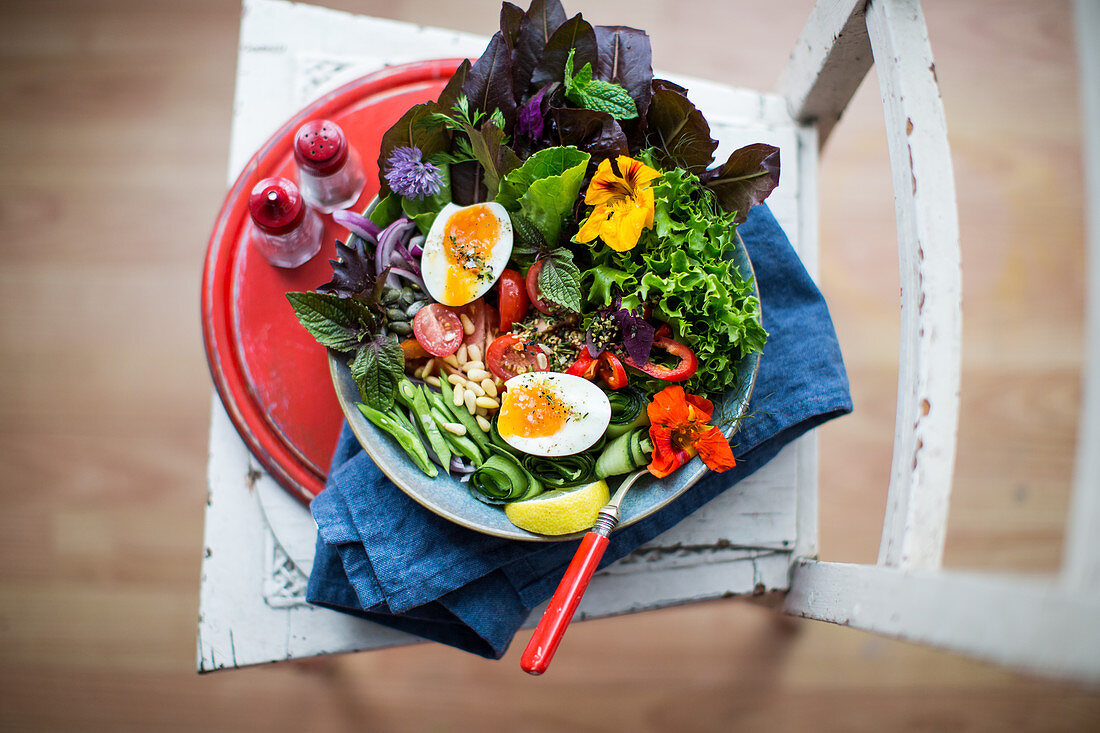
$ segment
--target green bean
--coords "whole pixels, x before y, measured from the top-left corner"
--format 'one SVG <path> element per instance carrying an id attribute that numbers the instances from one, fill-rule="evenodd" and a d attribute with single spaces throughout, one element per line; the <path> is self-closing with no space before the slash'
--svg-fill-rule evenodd
<path id="1" fill-rule="evenodd" d="M 417 435 L 411 429 L 411 424 L 406 428 L 396 416 L 405 417 L 396 409 L 393 414 L 384 413 L 360 402 L 357 406 L 366 419 L 395 438 L 398 443 L 413 460 L 419 469 L 429 476 L 434 478 L 438 473 L 436 467 L 431 463 L 424 446 Z"/>
<path id="2" fill-rule="evenodd" d="M 400 401 L 412 410 L 418 424 L 436 455 L 440 463 L 445 469 L 449 466 L 451 455 L 448 445 L 442 436 L 430 412 L 427 398 L 424 391 L 405 378 L 398 385 L 397 396 Z"/>

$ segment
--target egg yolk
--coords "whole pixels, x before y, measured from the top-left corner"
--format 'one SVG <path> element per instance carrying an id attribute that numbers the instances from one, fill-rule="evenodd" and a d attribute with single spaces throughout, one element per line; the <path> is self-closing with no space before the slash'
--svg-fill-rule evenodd
<path id="1" fill-rule="evenodd" d="M 504 397 L 498 416 L 498 429 L 502 435 L 530 438 L 550 436 L 559 432 L 569 416 L 570 411 L 553 390 L 544 384 L 535 382 L 517 385 L 508 389 Z"/>
<path id="2" fill-rule="evenodd" d="M 479 280 L 491 276 L 488 265 L 493 246 L 500 236 L 500 221 L 488 207 L 474 205 L 456 212 L 449 218 L 444 231 L 444 252 L 449 265 L 444 286 L 445 305 L 463 305 L 473 300 Z"/>

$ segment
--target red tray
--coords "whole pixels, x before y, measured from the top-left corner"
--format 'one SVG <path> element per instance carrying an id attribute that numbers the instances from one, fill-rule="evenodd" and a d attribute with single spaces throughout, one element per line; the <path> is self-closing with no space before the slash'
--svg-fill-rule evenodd
<path id="1" fill-rule="evenodd" d="M 413 104 L 436 98 L 461 60 L 438 60 L 394 66 L 351 82 L 309 105 L 288 121 L 253 155 L 226 196 L 209 241 L 202 284 L 202 315 L 205 349 L 214 384 L 234 426 L 257 459 L 280 484 L 306 502 L 321 491 L 343 419 L 329 375 L 325 352 L 297 321 L 284 294 L 288 291 L 312 290 L 332 277 L 328 260 L 335 257 L 334 239 L 345 239 L 348 232 L 324 215 L 325 237 L 320 254 L 293 271 L 272 267 L 247 242 L 249 223 L 246 200 L 255 184 L 262 178 L 279 175 L 295 178 L 292 148 L 295 131 L 309 119 L 324 118 L 337 122 L 362 156 L 368 183 L 356 207 L 360 211 L 377 192 L 377 158 L 382 134 Z"/>

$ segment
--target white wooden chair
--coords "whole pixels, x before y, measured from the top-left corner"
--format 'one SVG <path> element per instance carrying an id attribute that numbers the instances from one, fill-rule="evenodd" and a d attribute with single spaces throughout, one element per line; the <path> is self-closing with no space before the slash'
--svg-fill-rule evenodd
<path id="1" fill-rule="evenodd" d="M 577 618 L 602 616 L 733 594 L 788 590 L 782 609 L 792 614 L 856 627 L 1055 675 L 1100 681 L 1100 543 L 1090 530 L 1100 525 L 1100 458 L 1084 449 L 1100 442 L 1100 221 L 1091 226 L 1090 380 L 1086 386 L 1073 514 L 1062 575 L 1043 581 L 940 570 L 955 452 L 959 393 L 961 286 L 957 208 L 944 117 L 924 22 L 918 0 L 822 0 L 814 10 L 784 74 L 779 94 L 760 94 L 696 80 L 684 80 L 726 149 L 761 139 L 784 146 L 784 183 L 769 202 L 813 275 L 817 260 L 816 168 L 818 152 L 874 61 L 885 109 L 896 202 L 902 295 L 902 323 L 895 449 L 879 562 L 868 566 L 817 561 L 816 443 L 813 434 L 800 439 L 755 476 L 688 519 L 655 547 L 699 546 L 712 551 L 705 560 L 680 555 L 629 557 L 595 577 Z M 312 559 L 313 526 L 306 513 L 252 462 L 215 399 L 212 413 L 210 487 L 197 659 L 199 671 L 411 642 L 404 634 L 301 603 L 302 585 Z M 351 74 L 406 60 L 408 47 L 426 48 L 434 57 L 478 54 L 485 39 L 270 0 L 245 0 L 230 166 L 231 181 L 254 149 L 319 86 Z M 1085 52 L 1082 69 L 1091 70 L 1087 119 L 1099 119 L 1100 12 L 1095 2 L 1079 8 Z M 1100 214 L 1100 144 L 1090 147 L 1091 213 Z M 763 526 L 753 501 L 773 501 L 771 525 Z M 373 58 L 351 58 L 370 36 Z M 313 85 L 296 96 L 290 86 Z"/>
<path id="2" fill-rule="evenodd" d="M 1094 125 L 1087 125 L 1089 281 L 1087 365 L 1078 441 L 1076 474 L 1063 569 L 1057 577 L 1039 579 L 941 570 L 957 432 L 961 331 L 959 238 L 954 186 L 944 116 L 925 25 L 917 0 L 836 0 L 819 3 L 793 53 L 781 86 L 797 121 L 816 125 L 823 143 L 874 60 L 884 106 L 895 197 L 902 290 L 900 363 L 892 474 L 878 562 L 875 566 L 826 562 L 807 557 L 795 561 L 785 612 L 902 638 L 1049 675 L 1100 682 L 1100 406 L 1100 138 Z M 1095 120 L 1100 108 L 1100 3 L 1081 1 L 1077 9 L 1085 121 Z"/>

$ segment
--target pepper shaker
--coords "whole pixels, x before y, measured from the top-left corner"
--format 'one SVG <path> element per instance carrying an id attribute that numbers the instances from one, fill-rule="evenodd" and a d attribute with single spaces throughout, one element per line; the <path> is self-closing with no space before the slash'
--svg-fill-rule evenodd
<path id="1" fill-rule="evenodd" d="M 313 120 L 303 125 L 296 134 L 294 149 L 302 194 L 308 205 L 323 213 L 328 213 L 351 206 L 357 200 L 365 185 L 365 176 L 359 154 L 349 144 L 341 127 L 330 120 Z"/>
<path id="2" fill-rule="evenodd" d="M 285 268 L 294 268 L 302 265 L 318 253 L 321 247 L 324 230 L 320 217 L 316 212 L 306 206 L 298 187 L 291 180 L 281 177 L 270 177 L 259 181 L 252 190 L 248 203 L 252 224 L 250 235 L 251 242 L 272 265 Z"/>

